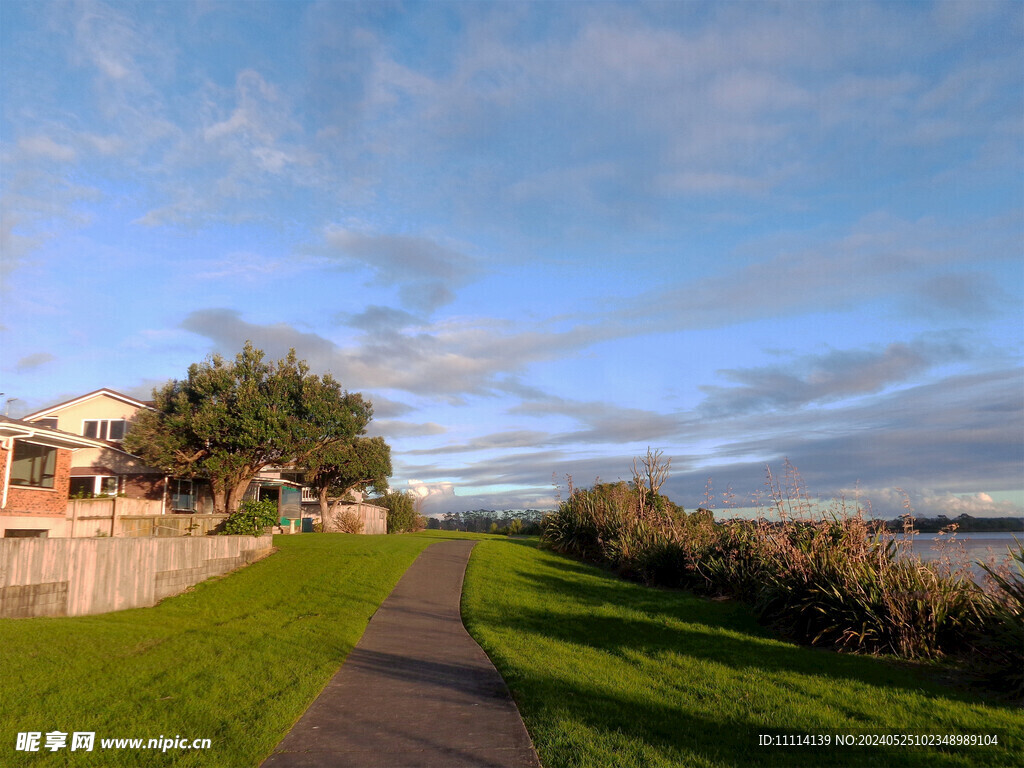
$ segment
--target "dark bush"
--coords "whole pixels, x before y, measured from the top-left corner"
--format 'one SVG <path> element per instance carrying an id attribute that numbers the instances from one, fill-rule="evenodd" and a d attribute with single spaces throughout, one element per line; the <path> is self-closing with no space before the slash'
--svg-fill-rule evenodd
<path id="1" fill-rule="evenodd" d="M 268 499 L 262 501 L 250 500 L 243 501 L 236 512 L 232 513 L 223 523 L 223 533 L 229 535 L 246 535 L 259 536 L 263 534 L 265 530 L 278 522 L 276 502 Z"/>
<path id="2" fill-rule="evenodd" d="M 979 629 L 974 639 L 975 673 L 987 686 L 1003 692 L 1013 699 L 1024 699 L 1024 547 L 1018 545 L 1011 553 L 1012 568 L 1003 574 L 990 565 L 982 564 L 992 582 L 994 589 L 986 595 L 986 603 Z"/>
<path id="3" fill-rule="evenodd" d="M 542 541 L 557 551 L 609 567 L 624 576 L 652 585 L 687 589 L 710 596 L 729 596 L 751 603 L 764 621 L 799 641 L 859 651 L 893 654 L 908 659 L 956 656 L 989 682 L 1017 697 L 1024 696 L 1024 549 L 1014 553 L 1016 573 L 999 573 L 988 567 L 994 589 L 987 591 L 966 576 L 966 568 L 949 569 L 908 556 L 896 534 L 864 518 L 860 510 L 837 500 L 824 514 L 812 515 L 805 494 L 772 499 L 780 519 L 732 520 L 717 524 L 705 509 L 688 515 L 669 501 L 643 503 L 632 487 L 619 483 L 572 490 L 569 498 L 547 519 Z"/>

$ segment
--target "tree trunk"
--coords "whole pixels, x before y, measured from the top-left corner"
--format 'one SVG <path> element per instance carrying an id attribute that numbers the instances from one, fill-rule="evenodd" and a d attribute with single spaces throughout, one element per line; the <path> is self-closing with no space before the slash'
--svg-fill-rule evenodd
<path id="1" fill-rule="evenodd" d="M 322 518 L 323 522 L 323 532 L 329 532 L 329 525 L 332 525 L 334 517 L 335 516 L 342 501 L 341 497 L 336 497 L 334 501 L 330 506 L 329 511 L 326 516 Z M 330 524 L 328 520 L 332 521 Z"/>
<path id="2" fill-rule="evenodd" d="M 236 512 L 241 502 L 242 502 L 255 473 L 250 471 L 246 471 L 235 476 L 234 482 L 228 482 L 229 492 L 229 496 L 227 500 L 227 506 L 229 513 Z"/>
<path id="3" fill-rule="evenodd" d="M 320 509 L 322 528 L 322 532 L 328 532 L 328 486 L 325 485 L 318 487 L 317 492 L 318 501 Z"/>
<path id="4" fill-rule="evenodd" d="M 214 506 L 214 514 L 228 514 L 228 493 L 226 484 L 222 481 L 211 479 L 210 483 Z"/>

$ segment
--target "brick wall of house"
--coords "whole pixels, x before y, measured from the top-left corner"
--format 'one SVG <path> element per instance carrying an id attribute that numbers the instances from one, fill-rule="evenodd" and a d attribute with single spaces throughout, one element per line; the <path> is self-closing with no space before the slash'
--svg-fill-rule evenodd
<path id="1" fill-rule="evenodd" d="M 128 498 L 137 498 L 157 501 L 163 499 L 165 483 L 163 475 L 146 474 L 124 475 L 122 491 Z"/>
<path id="2" fill-rule="evenodd" d="M 64 449 L 57 449 L 54 484 L 54 489 L 32 488 L 17 486 L 10 486 L 7 495 L 7 504 L 0 510 L 1 514 L 16 515 L 27 515 L 53 517 L 65 517 L 67 512 L 72 451 Z M 0 447 L 0 467 L 7 467 L 7 451 Z"/>

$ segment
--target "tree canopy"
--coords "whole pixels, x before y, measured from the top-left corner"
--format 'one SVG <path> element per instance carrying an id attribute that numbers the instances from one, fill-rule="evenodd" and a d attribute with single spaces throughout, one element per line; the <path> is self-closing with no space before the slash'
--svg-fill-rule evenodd
<path id="1" fill-rule="evenodd" d="M 311 453 L 303 463 L 306 482 L 316 491 L 323 521 L 328 521 L 328 497 L 342 498 L 351 490 L 361 487 L 383 494 L 389 489 L 387 479 L 392 473 L 390 448 L 382 437 L 357 437 L 350 441 L 338 442 Z"/>
<path id="2" fill-rule="evenodd" d="M 390 492 L 380 497 L 371 499 L 371 503 L 388 508 L 387 533 L 398 533 L 421 530 L 425 527 L 426 522 L 416 510 L 414 500 L 408 493 L 396 492 Z"/>
<path id="3" fill-rule="evenodd" d="M 190 366 L 185 380 L 173 380 L 154 390 L 155 410 L 141 410 L 132 421 L 124 442 L 124 449 L 172 475 L 209 479 L 217 513 L 236 510 L 253 478 L 265 467 L 314 461 L 320 453 L 353 443 L 363 432 L 372 415 L 372 405 L 358 393 L 347 393 L 333 377 L 312 375 L 306 362 L 297 360 L 294 350 L 276 364 L 266 361 L 264 353 L 248 342 L 233 362 L 216 355 Z"/>

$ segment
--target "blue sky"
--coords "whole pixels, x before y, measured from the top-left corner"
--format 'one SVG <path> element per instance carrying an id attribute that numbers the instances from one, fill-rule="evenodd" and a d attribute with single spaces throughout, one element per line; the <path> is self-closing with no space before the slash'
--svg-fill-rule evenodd
<path id="1" fill-rule="evenodd" d="M 0 167 L 2 171 L 0 388 L 16 416 L 103 386 L 142 396 L 213 352 L 233 356 L 248 338 L 276 358 L 290 349 L 375 402 L 374 430 L 393 445 L 396 487 L 416 490 L 427 512 L 551 506 L 568 473 L 577 484 L 631 477 L 632 458 L 654 447 L 673 459 L 668 495 L 691 509 L 702 502 L 708 476 L 718 492 L 731 485 L 741 505 L 788 456 L 816 495 L 860 492 L 880 515 L 900 512 L 903 488 L 919 513 L 1022 514 L 1024 498 L 1024 378 L 1022 374 L 1024 6 L 1017 2 L 858 3 L 67 3 L 6 1 L 0 5 Z"/>

